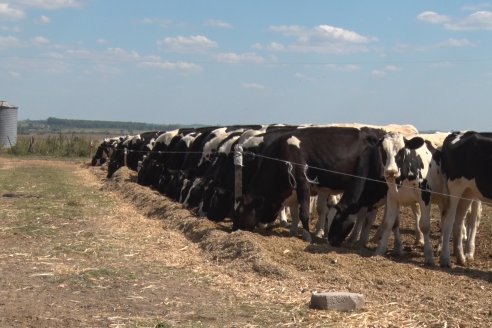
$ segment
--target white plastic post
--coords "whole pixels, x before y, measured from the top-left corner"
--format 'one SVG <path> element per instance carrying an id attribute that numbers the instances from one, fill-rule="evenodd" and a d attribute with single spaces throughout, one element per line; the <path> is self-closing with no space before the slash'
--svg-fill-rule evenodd
<path id="1" fill-rule="evenodd" d="M 234 193 L 236 203 L 242 196 L 242 178 L 243 156 L 243 149 L 240 145 L 236 145 L 234 149 L 234 155 L 235 177 L 235 188 Z"/>

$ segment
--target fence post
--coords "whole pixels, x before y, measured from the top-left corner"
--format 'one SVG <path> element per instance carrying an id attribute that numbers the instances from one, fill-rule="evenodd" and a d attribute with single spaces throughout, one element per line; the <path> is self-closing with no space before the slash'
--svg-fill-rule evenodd
<path id="1" fill-rule="evenodd" d="M 234 150 L 234 155 L 235 177 L 235 187 L 234 192 L 235 204 L 239 203 L 238 202 L 242 197 L 242 178 L 243 156 L 243 148 L 239 145 L 235 145 Z"/>

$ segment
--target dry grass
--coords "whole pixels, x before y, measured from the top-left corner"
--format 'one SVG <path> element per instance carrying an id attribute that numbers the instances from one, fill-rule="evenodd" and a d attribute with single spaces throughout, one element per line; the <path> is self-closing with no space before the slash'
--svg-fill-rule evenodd
<path id="1" fill-rule="evenodd" d="M 133 183 L 134 177 L 130 171 L 122 170 L 113 180 L 105 182 L 104 188 L 117 193 L 134 206 L 145 216 L 162 220 L 168 229 L 177 229 L 201 248 L 203 256 L 209 261 L 215 262 L 224 276 L 221 280 L 226 284 L 230 283 L 235 292 L 253 301 L 259 298 L 275 304 L 287 305 L 301 314 L 299 318 L 292 316 L 286 326 L 302 320 L 302 326 L 317 326 L 331 323 L 351 327 L 369 326 L 376 327 L 456 327 L 460 326 L 487 327 L 492 319 L 492 286 L 490 220 L 490 211 L 485 214 L 477 241 L 481 246 L 477 251 L 477 259 L 469 268 L 457 267 L 451 270 L 425 267 L 421 250 L 408 246 L 409 254 L 404 258 L 368 257 L 370 251 L 344 248 L 336 249 L 324 244 L 308 245 L 296 238 L 285 238 L 285 231 L 278 227 L 271 235 L 245 232 L 230 233 L 230 223 L 217 224 L 195 217 L 191 213 L 153 191 Z M 364 294 L 368 301 L 367 310 L 357 313 L 328 313 L 310 310 L 307 305 L 312 291 L 350 291 Z M 406 244 L 412 244 L 411 222 L 409 213 L 405 213 L 406 221 Z"/>
<path id="2" fill-rule="evenodd" d="M 277 227 L 268 233 L 231 232 L 231 222 L 213 223 L 192 213 L 154 191 L 136 184 L 134 174 L 125 169 L 119 170 L 112 180 L 106 180 L 104 170 L 81 164 L 47 161 L 20 161 L 0 158 L 0 177 L 21 166 L 32 170 L 49 167 L 72 173 L 73 182 L 60 185 L 70 197 L 61 202 L 56 198 L 57 188 L 48 185 L 49 194 L 37 193 L 36 188 L 43 185 L 34 174 L 29 183 L 7 190 L 20 194 L 38 194 L 40 198 L 1 198 L 0 214 L 12 221 L 2 221 L 0 227 L 0 268 L 6 275 L 0 285 L 0 298 L 10 301 L 0 303 L 0 317 L 9 318 L 10 326 L 62 327 L 66 326 L 173 327 L 464 327 L 489 327 L 492 320 L 492 229 L 490 209 L 485 209 L 478 237 L 476 261 L 467 268 L 457 267 L 451 270 L 424 267 L 421 249 L 408 247 L 406 257 L 370 257 L 370 251 L 351 248 L 333 248 L 325 244 L 308 244 L 297 238 L 288 237 L 288 229 Z M 308 302 L 313 291 L 350 291 L 364 294 L 368 304 L 363 311 L 348 313 L 310 310 Z M 20 218 L 14 202 L 27 202 L 38 209 L 31 224 L 48 226 L 55 235 L 33 234 L 13 230 L 8 222 L 19 223 Z M 406 245 L 413 243 L 410 215 L 406 211 L 403 215 L 403 235 Z"/>

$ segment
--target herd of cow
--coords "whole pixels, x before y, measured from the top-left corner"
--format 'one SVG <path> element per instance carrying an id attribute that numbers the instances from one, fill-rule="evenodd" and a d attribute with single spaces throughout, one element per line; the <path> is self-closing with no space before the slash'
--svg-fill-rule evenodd
<path id="1" fill-rule="evenodd" d="M 326 237 L 331 245 L 338 246 L 345 240 L 366 246 L 378 207 L 385 205 L 384 217 L 375 237 L 380 241 L 375 252 L 379 256 L 386 252 L 389 235 L 393 232 L 396 252 L 402 252 L 402 246 L 399 228 L 399 205 L 411 205 L 416 221 L 416 243 L 423 245 L 425 264 L 434 265 L 434 256 L 430 235 L 431 204 L 438 204 L 441 215 L 440 266 L 451 266 L 449 245 L 451 240 L 458 265 L 473 259 L 482 203 L 492 202 L 492 134 L 472 132 L 421 134 L 411 125 L 372 126 L 357 124 L 329 125 L 250 125 L 219 127 L 184 128 L 171 131 L 148 132 L 137 135 L 107 139 L 102 142 L 92 160 L 92 165 L 100 165 L 108 161 L 108 179 L 123 165 L 138 172 L 138 184 L 152 187 L 200 215 L 217 222 L 229 218 L 233 220 L 233 230 L 253 230 L 256 226 L 272 224 L 278 217 L 285 223 L 285 214 L 288 209 L 292 218 L 290 233 L 297 236 L 299 219 L 302 223 L 302 236 L 307 241 L 311 241 L 309 225 L 313 196 L 317 196 L 318 221 L 315 234 L 319 237 Z"/>

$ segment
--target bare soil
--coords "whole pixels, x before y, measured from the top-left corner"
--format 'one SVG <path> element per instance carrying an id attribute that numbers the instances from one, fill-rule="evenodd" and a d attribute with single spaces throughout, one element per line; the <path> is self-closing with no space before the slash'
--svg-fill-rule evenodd
<path id="1" fill-rule="evenodd" d="M 406 252 L 405 256 L 372 257 L 373 243 L 366 250 L 353 247 L 334 248 L 319 240 L 311 245 L 288 235 L 288 229 L 277 226 L 271 231 L 231 232 L 231 222 L 214 223 L 199 217 L 151 189 L 135 184 L 135 174 L 125 169 L 118 171 L 112 179 L 106 180 L 104 169 L 90 167 L 84 163 L 0 158 L 0 327 L 7 327 L 302 327 L 491 327 L 492 320 L 492 211 L 485 206 L 478 235 L 475 261 L 466 267 L 457 266 L 451 269 L 424 266 L 421 248 L 413 246 L 413 224 L 409 210 L 402 214 L 402 229 Z M 318 311 L 309 308 L 310 295 L 315 291 L 346 291 L 364 294 L 367 304 L 363 310 L 355 312 Z M 439 233 L 436 221 L 433 226 L 433 240 L 437 249 Z M 43 183 L 51 171 L 60 173 Z M 31 174 L 27 180 L 20 172 Z M 63 173 L 63 179 L 56 178 Z"/>

